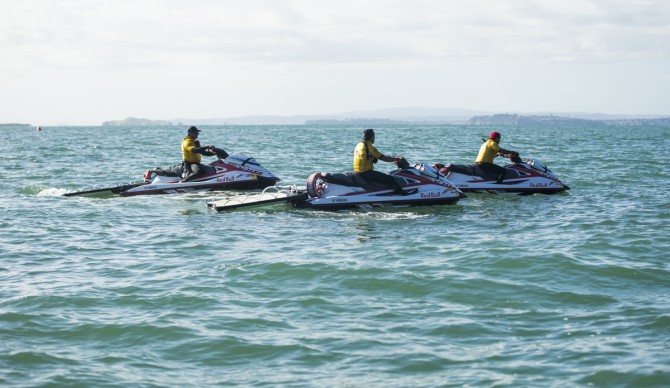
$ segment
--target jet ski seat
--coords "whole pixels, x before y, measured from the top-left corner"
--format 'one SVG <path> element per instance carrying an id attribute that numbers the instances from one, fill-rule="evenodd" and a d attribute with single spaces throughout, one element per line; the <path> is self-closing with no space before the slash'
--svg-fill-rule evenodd
<path id="1" fill-rule="evenodd" d="M 472 176 L 478 176 L 485 179 L 497 179 L 497 175 L 488 171 L 484 171 L 481 167 L 476 164 L 472 165 L 462 165 L 452 164 L 448 166 L 448 170 L 451 172 L 459 173 Z M 517 171 L 507 168 L 506 169 L 507 173 L 506 178 L 516 177 L 520 175 Z"/>
<path id="2" fill-rule="evenodd" d="M 379 182 L 364 180 L 360 175 L 353 173 L 326 173 L 321 176 L 321 178 L 324 182 L 336 184 L 349 187 L 360 187 L 367 191 L 383 190 L 390 187 Z"/>
<path id="3" fill-rule="evenodd" d="M 161 168 L 157 168 L 151 171 L 158 175 L 170 177 L 182 177 L 183 169 L 183 164 L 174 165 L 169 167 Z M 210 175 L 216 173 L 216 169 L 209 165 L 201 165 L 201 171 L 200 176 Z"/>
<path id="4" fill-rule="evenodd" d="M 183 169 L 181 164 L 177 164 L 179 165 L 175 165 L 168 167 L 160 168 L 156 168 L 150 171 L 157 175 L 171 177 L 181 177 L 181 176 Z"/>
<path id="5" fill-rule="evenodd" d="M 476 171 L 475 173 L 474 165 L 465 165 L 451 164 L 447 166 L 448 171 L 456 173 L 459 173 L 467 175 L 477 175 Z"/>

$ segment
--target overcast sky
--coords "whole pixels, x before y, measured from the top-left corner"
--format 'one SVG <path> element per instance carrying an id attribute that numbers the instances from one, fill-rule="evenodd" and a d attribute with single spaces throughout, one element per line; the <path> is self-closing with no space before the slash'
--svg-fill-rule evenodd
<path id="1" fill-rule="evenodd" d="M 221 118 L 261 114 L 276 115 L 326 114 L 357 110 L 402 107 L 459 108 L 497 112 L 593 112 L 619 114 L 670 114 L 670 1 L 572 0 L 332 0 L 101 0 L 0 0 L 0 122 L 23 122 L 38 125 L 99 125 L 102 121 L 135 117 L 158 119 L 187 118 Z"/>

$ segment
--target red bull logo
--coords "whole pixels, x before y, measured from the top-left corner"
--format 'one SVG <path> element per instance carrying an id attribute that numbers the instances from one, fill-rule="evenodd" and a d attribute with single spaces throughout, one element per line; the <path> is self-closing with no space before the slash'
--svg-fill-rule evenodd
<path id="1" fill-rule="evenodd" d="M 420 194 L 420 198 L 425 199 L 435 198 L 439 198 L 441 197 L 441 193 L 437 192 L 430 192 L 426 193 L 422 193 Z"/>

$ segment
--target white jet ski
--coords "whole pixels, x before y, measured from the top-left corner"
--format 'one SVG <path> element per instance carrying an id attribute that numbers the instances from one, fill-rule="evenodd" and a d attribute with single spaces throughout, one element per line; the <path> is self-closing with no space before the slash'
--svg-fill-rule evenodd
<path id="1" fill-rule="evenodd" d="M 294 206 L 328 210 L 335 210 L 351 208 L 402 207 L 408 206 L 453 204 L 466 196 L 462 192 L 434 167 L 421 163 L 417 163 L 412 167 L 405 161 L 398 163 L 399 168 L 388 173 L 400 184 L 405 193 L 401 194 L 396 193 L 394 189 L 378 182 L 372 182 L 362 179 L 360 175 L 352 173 L 338 173 L 332 174 L 319 172 L 311 174 L 307 180 L 307 191 L 309 196 L 305 201 L 293 202 Z"/>
<path id="2" fill-rule="evenodd" d="M 252 158 L 238 154 L 233 154 L 204 166 L 202 174 L 195 178 L 186 182 L 182 182 L 182 165 L 177 165 L 165 168 L 158 168 L 146 171 L 144 182 L 136 182 L 101 188 L 94 187 L 64 194 L 64 196 L 104 196 L 115 195 L 126 196 L 185 193 L 214 190 L 250 190 L 261 189 L 274 185 L 281 180 Z"/>
<path id="3" fill-rule="evenodd" d="M 283 202 L 291 204 L 295 207 L 328 210 L 337 210 L 353 208 L 404 207 L 408 206 L 453 204 L 466 196 L 433 167 L 422 163 L 416 163 L 413 167 L 403 161 L 398 169 L 389 173 L 402 187 L 405 193 L 401 194 L 395 192 L 394 188 L 377 182 L 366 181 L 357 174 L 351 173 L 339 173 L 333 174 L 318 172 L 311 174 L 307 179 L 306 190 L 298 190 L 294 188 L 274 196 L 264 194 L 249 196 L 238 196 L 208 203 L 209 207 L 219 211 L 236 209 L 242 207 L 258 206 Z"/>
<path id="4" fill-rule="evenodd" d="M 529 159 L 523 162 L 517 155 L 511 163 L 504 166 L 507 172 L 505 178 L 501 183 L 497 183 L 497 175 L 483 170 L 477 165 L 464 165 L 452 164 L 445 166 L 441 164 L 434 165 L 451 182 L 464 192 L 481 192 L 527 194 L 541 193 L 546 194 L 552 194 L 562 192 L 569 189 L 549 168 L 536 159 Z"/>

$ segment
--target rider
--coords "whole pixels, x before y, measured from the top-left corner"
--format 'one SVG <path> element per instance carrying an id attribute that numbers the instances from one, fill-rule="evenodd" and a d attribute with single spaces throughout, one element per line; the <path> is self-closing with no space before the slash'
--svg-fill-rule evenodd
<path id="1" fill-rule="evenodd" d="M 195 178 L 203 173 L 203 167 L 201 163 L 201 155 L 212 156 L 216 155 L 220 158 L 224 159 L 229 155 L 224 151 L 217 148 L 213 145 L 207 145 L 203 147 L 200 144 L 198 137 L 200 130 L 194 126 L 192 126 L 187 130 L 187 135 L 182 142 L 183 167 L 182 182 L 186 182 Z"/>
<path id="2" fill-rule="evenodd" d="M 393 187 L 396 193 L 402 195 L 409 194 L 403 190 L 401 186 L 392 176 L 373 170 L 374 164 L 379 160 L 387 162 L 397 162 L 403 159 L 400 155 L 392 157 L 383 155 L 374 147 L 375 137 L 374 130 L 370 128 L 363 131 L 363 139 L 357 145 L 354 151 L 353 166 L 354 172 L 366 180 L 379 182 L 389 186 Z"/>
<path id="3" fill-rule="evenodd" d="M 499 145 L 501 134 L 493 130 L 490 135 L 488 140 L 483 143 L 480 148 L 479 153 L 475 162 L 482 170 L 493 173 L 497 175 L 497 184 L 501 184 L 506 175 L 506 169 L 493 163 L 494 158 L 499 155 L 506 157 L 518 157 L 518 152 L 502 149 Z"/>

